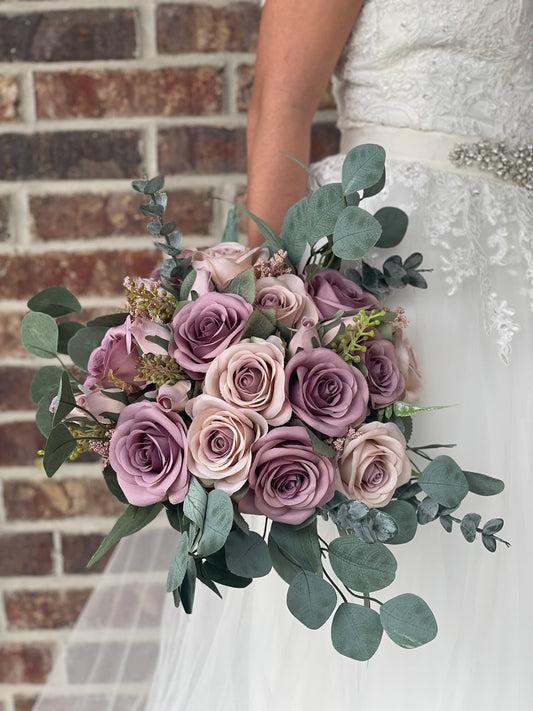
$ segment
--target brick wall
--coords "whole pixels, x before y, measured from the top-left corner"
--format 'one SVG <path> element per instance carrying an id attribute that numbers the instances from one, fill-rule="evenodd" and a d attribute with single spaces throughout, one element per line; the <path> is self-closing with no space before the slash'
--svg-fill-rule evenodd
<path id="1" fill-rule="evenodd" d="M 28 388 L 38 362 L 22 350 L 18 331 L 27 298 L 38 289 L 61 282 L 81 297 L 88 313 L 103 313 L 120 305 L 122 276 L 147 273 L 160 260 L 145 230 L 145 218 L 135 210 L 139 200 L 129 188 L 129 181 L 143 173 L 167 175 L 168 215 L 176 217 L 189 245 L 211 244 L 221 233 L 228 202 L 243 198 L 245 187 L 245 120 L 251 85 L 259 14 L 258 2 L 123 0 L 0 0 L 0 529 L 0 711 L 28 710 L 99 574 L 85 571 L 85 564 L 119 511 L 92 462 L 68 464 L 49 482 L 36 464 L 41 438 L 33 423 Z M 317 116 L 313 140 L 314 159 L 335 151 L 337 146 L 331 98 L 326 96 Z"/>

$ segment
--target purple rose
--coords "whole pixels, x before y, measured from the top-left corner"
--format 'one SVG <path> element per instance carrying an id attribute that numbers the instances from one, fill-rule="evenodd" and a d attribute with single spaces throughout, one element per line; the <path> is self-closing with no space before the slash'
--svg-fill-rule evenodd
<path id="1" fill-rule="evenodd" d="M 187 469 L 187 429 L 180 415 L 173 412 L 163 412 L 156 402 L 150 401 L 142 401 L 127 406 L 121 413 L 110 443 L 109 457 L 110 463 L 117 475 L 118 482 L 128 501 L 134 505 L 145 506 L 168 499 L 171 503 L 178 503 L 184 500 L 187 493 L 190 475 Z"/>
<path id="2" fill-rule="evenodd" d="M 109 328 L 104 337 L 100 346 L 91 353 L 88 363 L 89 375 L 84 383 L 88 388 L 97 385 L 106 388 L 116 386 L 118 381 L 138 387 L 143 383 L 136 381 L 139 358 L 138 352 L 131 336 L 131 320 L 129 315 L 124 324 L 115 327 Z"/>
<path id="3" fill-rule="evenodd" d="M 347 311 L 364 309 L 368 310 L 381 308 L 375 297 L 333 269 L 319 270 L 307 285 L 308 291 L 320 313 L 322 318 L 327 318 L 341 309 Z"/>
<path id="4" fill-rule="evenodd" d="M 369 393 L 367 384 L 361 372 L 347 363 L 339 356 L 328 348 L 317 348 L 299 352 L 290 359 L 286 367 L 286 381 L 288 394 L 294 413 L 306 423 L 321 433 L 335 437 L 344 435 L 350 426 L 356 426 L 363 422 L 367 413 Z"/>
<path id="5" fill-rule="evenodd" d="M 292 524 L 299 524 L 312 515 L 316 507 L 325 503 L 331 499 L 336 487 L 336 476 L 334 464 L 329 458 L 318 454 L 313 450 L 309 435 L 303 426 L 285 426 L 273 429 L 265 436 L 259 439 L 252 447 L 252 463 L 249 475 L 249 490 L 238 505 L 241 512 L 267 515 L 272 520 Z"/>
<path id="6" fill-rule="evenodd" d="M 381 408 L 393 403 L 405 392 L 405 381 L 399 369 L 396 351 L 392 343 L 379 335 L 366 341 L 366 351 L 363 355 L 364 364 L 368 370 L 367 381 L 369 389 L 371 407 L 376 408 Z"/>
<path id="7" fill-rule="evenodd" d="M 187 304 L 177 313 L 172 322 L 174 341 L 170 343 L 169 354 L 181 365 L 191 378 L 201 380 L 207 371 L 211 362 L 228 347 L 240 341 L 242 334 L 253 309 L 240 295 L 211 292 L 200 296 L 197 300 Z"/>

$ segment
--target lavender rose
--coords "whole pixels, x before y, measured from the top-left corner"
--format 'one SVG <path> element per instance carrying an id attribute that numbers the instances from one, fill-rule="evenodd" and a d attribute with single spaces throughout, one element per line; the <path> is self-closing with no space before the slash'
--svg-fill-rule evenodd
<path id="1" fill-rule="evenodd" d="M 405 389 L 405 381 L 399 369 L 395 348 L 391 342 L 381 336 L 377 335 L 366 342 L 366 351 L 363 355 L 363 360 L 368 372 L 367 380 L 370 394 L 370 403 L 373 408 L 379 408 L 384 407 L 396 401 L 401 396 Z"/>
<path id="2" fill-rule="evenodd" d="M 171 385 L 167 383 L 159 387 L 157 393 L 156 402 L 161 409 L 166 412 L 179 412 L 184 410 L 188 400 L 187 396 L 191 387 L 191 382 L 187 380 L 181 380 L 176 383 Z"/>
<path id="3" fill-rule="evenodd" d="M 253 457 L 249 475 L 249 490 L 238 505 L 241 512 L 263 514 L 274 520 L 290 524 L 300 524 L 313 513 L 316 507 L 325 503 L 332 498 L 336 485 L 335 467 L 331 460 L 313 451 L 309 435 L 303 426 L 287 426 L 276 428 L 257 441 L 252 448 Z"/>
<path id="4" fill-rule="evenodd" d="M 88 363 L 89 375 L 84 384 L 88 387 L 95 385 L 103 387 L 115 387 L 118 381 L 122 381 L 130 385 L 138 386 L 143 383 L 135 382 L 138 374 L 137 369 L 139 362 L 139 355 L 131 336 L 131 320 L 129 315 L 124 324 L 115 327 L 109 328 L 104 337 L 100 346 L 91 353 Z"/>
<path id="5" fill-rule="evenodd" d="M 251 448 L 253 443 L 267 432 L 268 426 L 266 420 L 258 413 L 250 409 L 233 406 L 219 399 L 205 395 L 201 395 L 189 401 L 186 410 L 192 420 L 188 437 L 190 471 L 203 481 L 205 485 L 221 489 L 231 494 L 237 491 L 246 483 L 251 461 Z"/>
<path id="6" fill-rule="evenodd" d="M 405 450 L 406 444 L 405 439 L 398 427 L 392 423 L 373 422 L 362 425 L 354 438 L 347 443 L 337 463 L 341 480 L 340 489 L 348 498 L 361 501 L 370 507 L 385 506 L 391 499 L 396 488 L 408 482 L 411 474 L 411 466 Z"/>
<path id="7" fill-rule="evenodd" d="M 190 476 L 187 469 L 187 430 L 184 422 L 178 414 L 172 412 L 164 413 L 156 403 L 151 401 L 142 401 L 127 406 L 121 413 L 110 443 L 109 457 L 110 463 L 117 475 L 118 482 L 127 499 L 131 504 L 143 506 L 167 500 L 175 504 L 183 501 L 186 495 Z"/>
<path id="8" fill-rule="evenodd" d="M 169 347 L 169 353 L 193 379 L 201 380 L 208 369 L 211 362 L 228 347 L 239 341 L 248 319 L 253 311 L 252 306 L 239 295 L 211 292 L 200 296 L 197 300 L 187 304 L 177 313 L 172 322 L 174 338 Z"/>
<path id="9" fill-rule="evenodd" d="M 335 437 L 344 435 L 350 426 L 356 426 L 365 420 L 367 412 L 369 394 L 367 384 L 361 372 L 347 363 L 339 356 L 328 348 L 317 348 L 299 352 L 290 359 L 286 367 L 286 379 L 288 394 L 294 413 L 307 424 L 324 434 Z"/>
<path id="10" fill-rule="evenodd" d="M 368 310 L 381 308 L 375 297 L 333 269 L 319 270 L 307 285 L 308 291 L 320 313 L 322 318 L 328 317 L 341 309 L 347 311 L 364 309 Z"/>
<path id="11" fill-rule="evenodd" d="M 319 318 L 319 314 L 312 300 L 307 293 L 303 280 L 294 274 L 283 274 L 276 277 L 264 277 L 256 281 L 256 292 L 255 305 L 267 309 L 274 309 L 278 320 L 289 328 L 297 328 L 304 319 L 311 318 L 316 322 Z"/>
<path id="12" fill-rule="evenodd" d="M 257 338 L 248 339 L 232 346 L 218 356 L 211 364 L 206 374 L 204 385 L 204 394 L 220 398 L 238 407 L 250 408 L 261 414 L 271 426 L 278 426 L 287 422 L 293 413 L 285 392 L 284 351 L 279 338 L 274 337 L 269 341 Z"/>
<path id="13" fill-rule="evenodd" d="M 422 376 L 418 360 L 410 342 L 403 335 L 403 331 L 399 330 L 393 334 L 393 343 L 397 357 L 399 370 L 404 379 L 405 385 L 405 390 L 402 396 L 403 400 L 410 403 L 415 403 L 420 399 L 423 389 Z"/>

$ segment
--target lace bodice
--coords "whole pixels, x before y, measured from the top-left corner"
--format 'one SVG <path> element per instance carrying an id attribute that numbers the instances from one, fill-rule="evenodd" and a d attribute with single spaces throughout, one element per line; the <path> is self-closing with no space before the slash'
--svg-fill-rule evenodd
<path id="1" fill-rule="evenodd" d="M 442 131 L 519 143 L 533 141 L 533 0 L 366 0 L 351 36 L 339 61 L 334 80 L 334 87 L 339 113 L 339 128 L 344 129 L 366 123 Z"/>

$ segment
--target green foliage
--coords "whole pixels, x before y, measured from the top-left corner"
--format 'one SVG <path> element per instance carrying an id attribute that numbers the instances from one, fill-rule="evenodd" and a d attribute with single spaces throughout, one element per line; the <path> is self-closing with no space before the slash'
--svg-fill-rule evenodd
<path id="1" fill-rule="evenodd" d="M 197 554 L 203 557 L 208 556 L 214 553 L 224 546 L 233 524 L 233 507 L 231 499 L 228 494 L 219 489 L 215 489 L 208 494 L 203 530 L 198 545 Z"/>
<path id="2" fill-rule="evenodd" d="M 184 531 L 181 535 L 173 560 L 168 571 L 166 587 L 167 592 L 172 592 L 180 586 L 185 576 L 189 555 L 189 537 L 187 531 Z"/>
<path id="3" fill-rule="evenodd" d="M 272 309 L 254 309 L 249 319 L 248 320 L 242 336 L 243 339 L 255 337 L 259 338 L 266 339 L 275 332 L 276 326 L 275 311 Z"/>
<path id="4" fill-rule="evenodd" d="M 373 187 L 381 180 L 384 171 L 385 153 L 384 149 L 380 146 L 375 144 L 363 144 L 350 150 L 345 159 L 342 168 L 342 184 L 345 196 L 360 190 Z"/>
<path id="5" fill-rule="evenodd" d="M 55 390 L 54 392 L 50 392 L 42 397 L 39 401 L 35 418 L 37 427 L 44 437 L 48 438 L 51 432 L 52 428 L 53 413 L 50 410 L 51 401 L 55 395 Z"/>
<path id="6" fill-rule="evenodd" d="M 234 208 L 231 208 L 228 212 L 227 218 L 221 241 L 224 242 L 238 242 L 239 236 L 239 223 L 238 219 L 237 214 Z"/>
<path id="7" fill-rule="evenodd" d="M 377 194 L 382 191 L 385 185 L 386 179 L 386 169 L 384 166 L 383 172 L 380 179 L 372 186 L 364 189 L 363 194 L 363 198 L 368 198 L 373 196 Z"/>
<path id="8" fill-rule="evenodd" d="M 322 186 L 309 197 L 309 231 L 308 238 L 309 244 L 313 245 L 321 238 L 333 234 L 336 223 L 345 206 L 345 202 L 342 185 L 341 183 L 333 183 Z"/>
<path id="9" fill-rule="evenodd" d="M 194 557 L 190 556 L 188 558 L 186 572 L 182 583 L 177 591 L 174 591 L 174 597 L 176 598 L 175 593 L 177 592 L 186 614 L 191 614 L 193 610 L 193 606 L 195 594 L 197 573 Z"/>
<path id="10" fill-rule="evenodd" d="M 86 372 L 88 368 L 88 362 L 91 354 L 96 348 L 100 346 L 104 336 L 108 329 L 106 326 L 88 326 L 77 331 L 75 335 L 70 340 L 68 344 L 68 353 L 75 365 Z"/>
<path id="11" fill-rule="evenodd" d="M 117 542 L 123 537 L 134 534 L 149 524 L 159 513 L 163 507 L 163 503 L 158 503 L 143 507 L 129 505 L 124 512 L 118 519 L 109 533 L 103 540 L 95 553 L 90 560 L 87 566 L 89 568 L 95 563 Z"/>
<path id="12" fill-rule="evenodd" d="M 73 312 L 77 312 L 81 311 L 81 305 L 76 297 L 68 290 L 62 286 L 51 286 L 37 293 L 28 301 L 27 306 L 31 311 L 44 313 L 54 318 L 66 315 Z"/>
<path id="13" fill-rule="evenodd" d="M 257 226 L 262 234 L 265 238 L 264 246 L 268 248 L 272 254 L 277 253 L 282 246 L 280 241 L 272 227 L 251 212 L 243 206 L 236 203 L 235 208 L 251 219 Z"/>
<path id="14" fill-rule="evenodd" d="M 113 327 L 121 325 L 125 322 L 128 315 L 128 312 L 118 312 L 120 313 L 109 314 L 98 317 L 87 322 L 86 327 L 99 327 L 107 329 Z"/>
<path id="15" fill-rule="evenodd" d="M 52 422 L 53 426 L 55 426 L 63 420 L 76 406 L 76 401 L 71 387 L 69 374 L 65 371 L 63 371 L 58 387 L 54 414 Z"/>
<path id="16" fill-rule="evenodd" d="M 300 528 L 274 521 L 271 527 L 270 537 L 278 548 L 283 557 L 299 570 L 307 570 L 318 575 L 322 573 L 320 546 L 317 536 L 317 527 L 316 518 L 306 526 Z M 281 577 L 286 578 L 294 568 L 283 567 L 283 576 L 280 572 Z M 278 561 L 275 560 L 276 552 L 272 559 L 275 568 Z"/>
<path id="17" fill-rule="evenodd" d="M 246 534 L 239 529 L 235 529 L 230 532 L 225 545 L 225 555 L 226 561 L 229 571 L 239 576 L 249 578 L 261 577 L 267 575 L 272 568 L 272 563 L 267 545 L 261 536 L 254 532 Z"/>
<path id="18" fill-rule="evenodd" d="M 43 460 L 43 466 L 48 477 L 52 477 L 60 467 L 70 456 L 76 448 L 76 441 L 65 425 L 60 423 L 52 427 L 47 440 Z"/>
<path id="19" fill-rule="evenodd" d="M 447 507 L 453 507 L 458 506 L 468 492 L 468 481 L 460 468 L 452 458 L 446 455 L 441 455 L 437 457 L 427 466 L 418 479 L 418 483 L 424 492 L 441 505 Z"/>
<path id="20" fill-rule="evenodd" d="M 361 208 L 354 206 L 348 206 L 341 214 L 336 222 L 333 234 L 333 243 L 332 250 L 335 255 L 343 259 L 350 260 L 361 259 L 377 242 L 381 234 L 381 227 L 378 221 L 369 213 Z"/>
<path id="21" fill-rule="evenodd" d="M 391 552 L 381 543 L 369 543 L 363 542 L 354 534 L 334 539 L 329 546 L 329 557 L 331 565 L 335 573 L 348 588 L 366 593 L 381 589 L 391 584 L 395 577 L 397 565 L 396 560 Z"/>
<path id="22" fill-rule="evenodd" d="M 502 480 L 479 473 L 475 472 L 466 471 L 462 470 L 466 478 L 470 492 L 483 496 L 491 496 L 501 493 L 504 489 L 505 485 Z"/>
<path id="23" fill-rule="evenodd" d="M 376 611 L 358 604 L 344 602 L 340 605 L 336 612 L 332 622 L 331 635 L 333 646 L 340 654 L 359 661 L 366 661 L 374 655 L 378 648 L 382 638 L 383 630 L 379 615 Z"/>
<path id="24" fill-rule="evenodd" d="M 70 340 L 79 330 L 83 328 L 83 324 L 75 321 L 66 321 L 58 325 L 58 343 L 57 352 L 63 354 L 68 354 L 68 344 Z"/>
<path id="25" fill-rule="evenodd" d="M 289 209 L 286 214 L 283 223 L 281 233 L 281 248 L 287 251 L 287 256 L 290 262 L 297 267 L 304 253 L 307 244 L 309 233 L 309 203 L 307 198 L 302 198 Z"/>
<path id="26" fill-rule="evenodd" d="M 252 578 L 243 577 L 230 572 L 227 566 L 223 549 L 217 552 L 213 555 L 208 556 L 202 569 L 205 576 L 216 583 L 230 587 L 239 588 L 243 588 L 248 586 L 252 582 Z"/>
<path id="27" fill-rule="evenodd" d="M 249 303 L 253 303 L 255 296 L 255 282 L 254 269 L 251 268 L 237 275 L 228 285 L 224 291 L 226 293 L 236 294 L 240 296 Z"/>
<path id="28" fill-rule="evenodd" d="M 113 494 L 121 503 L 128 504 L 126 497 L 123 492 L 118 483 L 117 475 L 109 464 L 103 468 L 103 474 L 104 480 L 111 494 Z"/>
<path id="29" fill-rule="evenodd" d="M 291 613 L 306 626 L 311 629 L 318 629 L 328 620 L 336 606 L 337 600 L 337 595 L 331 584 L 313 573 L 303 570 L 298 573 L 291 581 L 287 594 L 287 606 Z"/>
<path id="30" fill-rule="evenodd" d="M 408 218 L 405 212 L 398 208 L 392 207 L 383 207 L 376 212 L 374 216 L 380 224 L 382 229 L 382 233 L 380 238 L 376 244 L 377 247 L 384 248 L 391 248 L 397 246 L 402 240 L 406 232 L 408 225 Z"/>
<path id="31" fill-rule="evenodd" d="M 380 609 L 381 622 L 386 633 L 395 643 L 404 648 L 415 648 L 427 643 L 434 639 L 437 633 L 437 623 L 431 610 L 424 600 L 414 594 L 406 593 L 393 598 L 382 605 Z"/>
<path id="32" fill-rule="evenodd" d="M 42 397 L 50 393 L 56 393 L 61 380 L 63 371 L 60 367 L 54 366 L 44 366 L 35 373 L 30 388 L 30 396 L 33 403 L 38 403 Z"/>
<path id="33" fill-rule="evenodd" d="M 58 327 L 54 319 L 50 315 L 40 312 L 30 312 L 23 317 L 21 329 L 21 336 L 22 344 L 28 352 L 39 357 L 47 359 L 55 358 L 57 352 L 58 342 Z"/>
<path id="34" fill-rule="evenodd" d="M 408 501 L 394 500 L 380 510 L 390 515 L 396 523 L 398 528 L 396 535 L 387 541 L 390 544 L 401 544 L 406 543 L 414 538 L 417 528 L 417 515 L 416 510 Z"/>
<path id="35" fill-rule="evenodd" d="M 194 476 L 191 476 L 187 494 L 183 502 L 183 512 L 190 521 L 196 524 L 201 532 L 204 522 L 207 506 L 207 494 L 204 488 Z"/>

